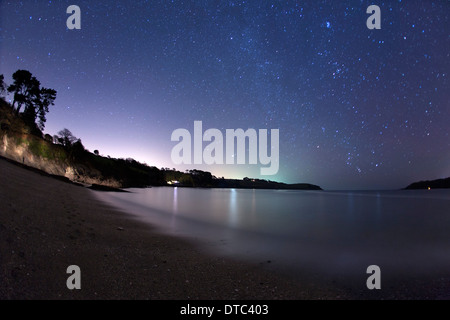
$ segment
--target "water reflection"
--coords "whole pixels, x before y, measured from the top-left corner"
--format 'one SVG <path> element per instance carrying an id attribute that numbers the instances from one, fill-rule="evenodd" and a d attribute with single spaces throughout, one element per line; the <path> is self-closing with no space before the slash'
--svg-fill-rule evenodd
<path id="1" fill-rule="evenodd" d="M 235 189 L 231 189 L 230 192 L 229 211 L 229 220 L 230 226 L 235 227 L 237 226 L 238 218 L 238 213 L 237 204 L 236 197 L 237 199 L 237 194 Z"/>
<path id="2" fill-rule="evenodd" d="M 173 190 L 173 213 L 176 215 L 178 212 L 178 187 L 174 187 Z"/>
<path id="3" fill-rule="evenodd" d="M 173 206 L 170 223 L 171 230 L 176 230 L 176 222 L 177 224 L 176 218 L 178 211 L 178 187 L 174 187 L 173 189 L 172 200 Z"/>
<path id="4" fill-rule="evenodd" d="M 128 212 L 132 212 L 166 232 L 206 240 L 201 243 L 227 243 L 219 247 L 222 252 L 248 258 L 276 260 L 292 268 L 308 265 L 315 269 L 323 266 L 349 269 L 377 263 L 401 270 L 406 264 L 410 270 L 437 266 L 450 269 L 450 211 L 450 191 L 402 192 L 319 192 L 219 189 L 152 188 L 148 189 L 133 189 L 131 193 L 98 194 L 102 199 Z"/>

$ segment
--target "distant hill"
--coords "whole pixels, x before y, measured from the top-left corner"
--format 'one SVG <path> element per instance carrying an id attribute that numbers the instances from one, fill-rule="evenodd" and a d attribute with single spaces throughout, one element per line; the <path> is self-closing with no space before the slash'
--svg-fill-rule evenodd
<path id="1" fill-rule="evenodd" d="M 305 183 L 291 184 L 287 184 L 268 180 L 247 178 L 242 179 L 232 179 L 218 178 L 214 176 L 209 172 L 198 170 L 190 170 L 184 173 L 173 169 L 164 168 L 162 169 L 165 174 L 166 180 L 168 184 L 173 186 L 188 187 L 215 188 L 225 188 L 248 189 L 266 189 L 289 190 L 322 190 L 319 186 Z"/>
<path id="2" fill-rule="evenodd" d="M 292 184 L 287 184 L 273 181 L 257 179 L 244 178 L 243 180 L 227 179 L 218 179 L 216 187 L 223 188 L 231 188 L 254 189 L 267 189 L 290 190 L 322 190 L 322 188 L 316 185 L 308 184 L 304 183 Z"/>
<path id="3" fill-rule="evenodd" d="M 426 189 L 445 189 L 450 188 L 450 177 L 448 178 L 429 181 L 422 181 L 413 183 L 406 187 L 404 190 Z"/>

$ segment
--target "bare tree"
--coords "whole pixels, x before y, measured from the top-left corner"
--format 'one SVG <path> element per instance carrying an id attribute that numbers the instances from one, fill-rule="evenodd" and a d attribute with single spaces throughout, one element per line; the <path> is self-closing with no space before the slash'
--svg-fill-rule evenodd
<path id="1" fill-rule="evenodd" d="M 61 144 L 66 147 L 71 147 L 78 139 L 73 135 L 69 129 L 66 128 L 58 132 L 57 140 L 59 144 Z"/>

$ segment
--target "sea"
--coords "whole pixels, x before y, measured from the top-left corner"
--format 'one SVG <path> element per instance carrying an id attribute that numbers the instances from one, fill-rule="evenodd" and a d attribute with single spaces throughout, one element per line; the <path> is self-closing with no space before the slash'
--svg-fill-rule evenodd
<path id="1" fill-rule="evenodd" d="M 253 263 L 273 267 L 293 275 L 309 270 L 317 273 L 342 275 L 365 274 L 368 267 L 375 265 L 393 275 L 407 275 L 414 277 L 426 274 L 450 275 L 450 190 L 345 191 L 306 191 L 231 189 L 207 189 L 172 187 L 155 187 L 144 189 L 128 189 L 129 193 L 94 192 L 99 199 L 142 220 L 160 232 L 192 241 L 202 249 L 216 255 L 244 260 Z"/>

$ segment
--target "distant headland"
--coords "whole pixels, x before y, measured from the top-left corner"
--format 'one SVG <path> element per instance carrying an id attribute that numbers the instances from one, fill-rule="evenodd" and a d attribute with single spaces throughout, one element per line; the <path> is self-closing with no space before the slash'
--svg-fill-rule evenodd
<path id="1" fill-rule="evenodd" d="M 421 181 L 413 183 L 406 187 L 404 190 L 408 190 L 427 189 L 446 189 L 450 188 L 450 177 L 447 178 L 428 181 Z"/>

